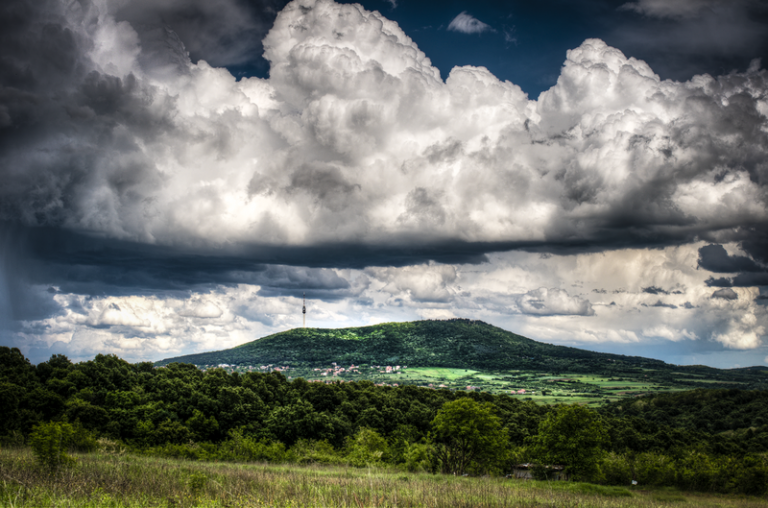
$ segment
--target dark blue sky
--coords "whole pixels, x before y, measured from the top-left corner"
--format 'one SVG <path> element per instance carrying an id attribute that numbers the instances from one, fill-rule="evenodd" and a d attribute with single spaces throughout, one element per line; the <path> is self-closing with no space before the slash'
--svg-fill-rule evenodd
<path id="1" fill-rule="evenodd" d="M 421 0 L 400 0 L 396 6 L 386 0 L 345 1 L 340 3 L 360 3 L 368 10 L 377 10 L 400 25 L 440 70 L 444 79 L 455 65 L 484 66 L 501 79 L 508 80 L 520 86 L 533 99 L 555 83 L 568 50 L 578 47 L 586 38 L 597 38 L 633 57 L 646 61 L 662 79 L 687 80 L 695 74 L 723 75 L 735 70 L 743 72 L 754 58 L 761 58 L 764 65 L 768 59 L 768 4 L 751 0 L 722 1 L 680 0 L 678 12 L 642 11 L 642 1 L 633 10 L 625 0 L 544 0 L 535 2 L 480 0 L 471 2 L 456 0 L 437 2 Z M 236 75 L 267 77 L 268 63 L 258 53 L 239 65 L 228 65 L 205 56 L 204 51 L 192 52 L 192 59 L 203 58 L 214 64 L 221 63 Z M 490 27 L 485 32 L 470 34 L 446 30 L 452 20 L 463 11 Z M 279 0 L 268 5 L 262 0 L 251 2 L 252 11 L 262 27 L 269 28 L 278 12 L 286 2 Z"/>

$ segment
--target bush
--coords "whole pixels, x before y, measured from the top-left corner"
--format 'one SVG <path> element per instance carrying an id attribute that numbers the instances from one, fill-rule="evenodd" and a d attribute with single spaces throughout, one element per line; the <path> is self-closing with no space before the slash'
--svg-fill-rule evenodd
<path id="1" fill-rule="evenodd" d="M 424 443 L 406 443 L 405 460 L 405 465 L 407 470 L 411 472 L 433 472 L 433 464 L 431 459 L 433 452 L 431 445 Z"/>
<path id="2" fill-rule="evenodd" d="M 614 485 L 630 485 L 634 479 L 631 461 L 624 455 L 619 455 L 612 452 L 605 456 L 601 468 L 604 480 L 607 484 Z"/>
<path id="3" fill-rule="evenodd" d="M 374 464 L 380 464 L 388 450 L 388 445 L 385 439 L 375 431 L 369 428 L 363 427 L 352 437 L 348 439 L 347 446 L 348 456 L 350 464 L 356 467 L 363 467 Z"/>
<path id="4" fill-rule="evenodd" d="M 281 441 L 274 442 L 266 440 L 257 441 L 254 439 L 243 435 L 242 431 L 238 429 L 229 432 L 230 438 L 219 445 L 219 458 L 223 460 L 230 460 L 243 462 L 254 461 L 280 462 L 285 460 L 286 456 L 285 446 Z"/>
<path id="5" fill-rule="evenodd" d="M 300 464 L 323 463 L 341 463 L 342 459 L 330 443 L 325 440 L 320 441 L 300 439 L 289 451 L 289 460 Z"/>
<path id="6" fill-rule="evenodd" d="M 68 466 L 74 463 L 74 459 L 67 454 L 75 436 L 75 430 L 72 425 L 64 422 L 51 422 L 40 424 L 34 427 L 29 438 L 29 442 L 39 463 L 50 470 L 56 470 L 62 467 Z"/>

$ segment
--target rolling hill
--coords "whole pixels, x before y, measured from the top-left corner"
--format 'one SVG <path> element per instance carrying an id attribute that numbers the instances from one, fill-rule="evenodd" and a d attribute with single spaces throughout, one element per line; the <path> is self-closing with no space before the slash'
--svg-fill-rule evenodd
<path id="1" fill-rule="evenodd" d="M 633 370 L 644 368 L 658 369 L 668 365 L 663 362 L 647 358 L 601 353 L 538 342 L 480 321 L 453 319 L 380 324 L 371 326 L 337 329 L 298 328 L 275 334 L 226 350 L 195 354 L 166 359 L 156 363 L 159 367 L 174 362 L 208 365 L 228 364 L 233 365 L 271 364 L 310 367 L 326 366 L 333 362 L 341 364 L 403 364 L 414 367 L 443 367 L 481 369 L 485 370 L 514 369 L 556 371 L 571 370 L 590 372 L 595 368 L 621 367 Z"/>
<path id="2" fill-rule="evenodd" d="M 721 388 L 768 389 L 768 371 L 760 368 L 724 370 L 701 366 L 677 366 L 653 359 L 596 352 L 538 342 L 480 321 L 453 319 L 380 324 L 371 326 L 339 329 L 298 328 L 275 334 L 229 349 L 165 359 L 155 363 L 158 367 L 177 362 L 208 368 L 226 364 L 231 371 L 270 370 L 275 366 L 289 366 L 291 376 L 320 380 L 327 375 L 386 383 L 394 382 L 447 387 L 453 389 L 478 389 L 497 392 L 523 388 L 527 397 L 534 393 L 544 402 L 556 402 L 564 397 L 581 397 L 597 403 L 596 397 L 608 400 L 658 391 L 697 388 Z M 334 362 L 339 366 L 357 365 L 363 369 L 342 373 L 330 368 Z M 408 366 L 408 372 L 399 371 L 393 378 L 382 366 Z"/>

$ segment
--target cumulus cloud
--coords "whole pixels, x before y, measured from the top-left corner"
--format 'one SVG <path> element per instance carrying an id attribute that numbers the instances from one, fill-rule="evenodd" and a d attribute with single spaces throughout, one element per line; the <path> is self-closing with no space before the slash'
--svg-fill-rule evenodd
<path id="1" fill-rule="evenodd" d="M 569 52 L 557 85 L 532 102 L 516 85 L 500 81 L 483 67 L 455 67 L 444 82 L 430 60 L 397 25 L 376 12 L 323 0 L 296 0 L 282 9 L 264 42 L 271 78 L 235 80 L 227 71 L 200 61 L 194 65 L 174 43 L 155 45 L 150 60 L 130 15 L 120 21 L 103 0 L 75 15 L 52 0 L 60 15 L 55 30 L 41 21 L 16 37 L 37 37 L 26 57 L 32 65 L 8 69 L 9 83 L 29 75 L 30 84 L 6 87 L 1 99 L 14 128 L 2 150 L 2 219 L 16 224 L 61 226 L 121 240 L 186 249 L 242 249 L 248 246 L 305 247 L 343 243 L 371 246 L 476 244 L 546 248 L 678 243 L 703 235 L 737 241 L 766 228 L 764 180 L 766 135 L 765 70 L 713 78 L 703 76 L 681 83 L 660 80 L 647 65 L 595 39 Z M 38 42 L 58 47 L 61 69 L 53 79 L 49 53 Z M 173 60 L 158 73 L 153 62 Z M 740 227 L 746 220 L 756 226 L 752 233 Z"/>
<path id="2" fill-rule="evenodd" d="M 491 27 L 472 16 L 465 11 L 463 11 L 453 19 L 447 28 L 450 31 L 454 31 L 467 34 L 481 33 L 487 31 L 494 31 Z"/>
<path id="3" fill-rule="evenodd" d="M 431 265 L 417 265 L 400 268 L 371 268 L 366 271 L 380 281 L 385 283 L 381 290 L 388 292 L 394 296 L 406 296 L 416 302 L 450 302 L 458 291 L 454 284 L 457 279 L 457 272 L 455 267 L 450 265 Z"/>
<path id="4" fill-rule="evenodd" d="M 13 341 L 70 344 L 80 352 L 103 345 L 137 352 L 143 340 L 154 353 L 184 350 L 182 329 L 202 347 L 230 333 L 232 343 L 288 325 L 292 300 L 304 292 L 318 305 L 318 321 L 337 325 L 357 321 L 455 315 L 489 319 L 535 337 L 566 337 L 573 342 L 638 341 L 651 318 L 727 347 L 747 347 L 761 342 L 766 315 L 753 284 L 766 284 L 767 236 L 768 73 L 755 64 L 743 72 L 678 81 L 661 80 L 650 66 L 594 38 L 569 51 L 556 85 L 535 99 L 481 67 L 454 67 L 445 80 L 411 38 L 382 14 L 328 0 L 295 0 L 281 10 L 262 42 L 270 78 L 237 79 L 219 64 L 238 63 L 260 29 L 242 15 L 243 4 L 233 1 L 195 2 L 188 20 L 174 2 L 30 2 L 11 0 L 2 4 L 0 39 L 0 250 L 0 327 Z M 706 272 L 725 273 L 734 298 L 713 297 Z M 465 13 L 464 32 L 491 29 Z M 195 47 L 188 39 L 203 19 L 211 19 Z M 582 331 L 569 333 L 563 322 L 581 320 Z"/>
<path id="5" fill-rule="evenodd" d="M 213 303 L 207 300 L 202 301 L 197 301 L 186 306 L 177 313 L 181 316 L 190 317 L 196 317 L 206 319 L 217 318 L 222 316 L 223 310 Z"/>

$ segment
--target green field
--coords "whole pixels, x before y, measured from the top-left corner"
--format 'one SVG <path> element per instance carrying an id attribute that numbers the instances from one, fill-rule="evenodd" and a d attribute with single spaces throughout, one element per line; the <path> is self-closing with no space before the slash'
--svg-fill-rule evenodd
<path id="1" fill-rule="evenodd" d="M 71 468 L 52 473 L 39 467 L 26 449 L 2 449 L 0 453 L 0 506 L 18 508 L 58 507 L 63 508 L 162 508 L 350 507 L 411 507 L 434 508 L 444 507 L 607 508 L 660 508 L 670 506 L 741 508 L 760 508 L 768 506 L 768 502 L 754 497 L 696 494 L 669 489 L 639 489 L 611 487 L 571 482 L 541 482 L 491 477 L 474 478 L 407 472 L 393 468 L 356 468 L 344 466 L 213 463 L 151 458 L 136 455 L 96 453 L 76 456 L 78 462 Z"/>
<path id="2" fill-rule="evenodd" d="M 646 374 L 615 376 L 586 375 L 582 373 L 560 373 L 556 374 L 518 369 L 504 371 L 475 369 L 432 367 L 407 367 L 391 373 L 380 373 L 382 366 L 371 367 L 361 366 L 358 373 L 344 372 L 335 376 L 331 375 L 323 376 L 313 369 L 296 368 L 283 372 L 290 378 L 300 377 L 317 382 L 370 380 L 376 384 L 396 385 L 409 384 L 437 389 L 448 389 L 458 391 L 483 391 L 496 394 L 503 393 L 545 404 L 578 403 L 593 406 L 626 398 L 656 393 L 686 390 L 704 385 L 726 387 L 732 386 L 731 382 L 686 374 L 668 382 L 654 381 L 645 378 Z M 230 367 L 228 371 L 247 372 L 243 367 Z M 526 390 L 521 395 L 518 390 Z"/>

